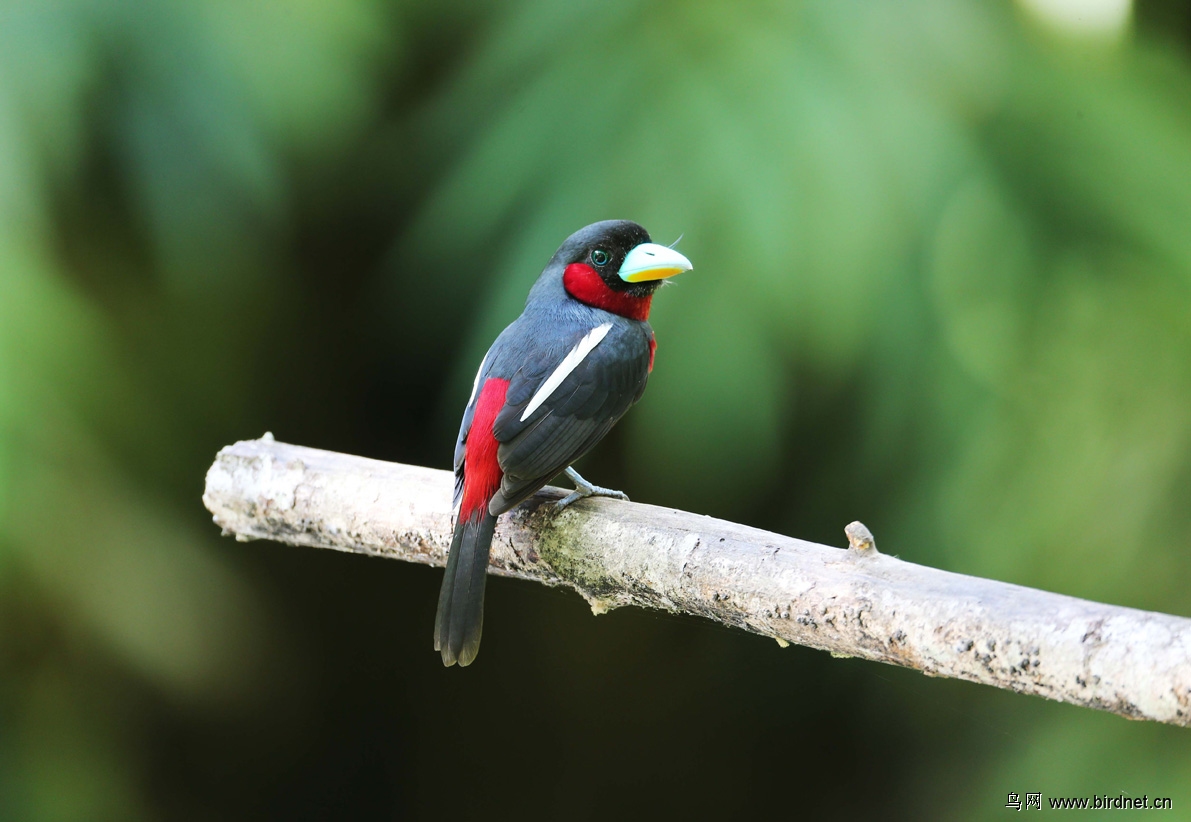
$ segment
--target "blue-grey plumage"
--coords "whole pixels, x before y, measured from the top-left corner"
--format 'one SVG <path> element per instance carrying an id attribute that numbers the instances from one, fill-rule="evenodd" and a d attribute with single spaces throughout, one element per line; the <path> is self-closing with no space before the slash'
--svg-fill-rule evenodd
<path id="1" fill-rule="evenodd" d="M 653 294 L 662 279 L 692 267 L 680 253 L 652 243 L 643 227 L 628 221 L 606 221 L 582 228 L 563 243 L 531 289 L 523 313 L 498 336 L 481 363 L 454 450 L 456 525 L 436 616 L 435 645 L 446 665 L 469 665 L 478 651 L 483 612 L 484 581 L 496 518 L 527 498 L 589 451 L 641 396 L 653 365 L 654 335 L 647 319 Z"/>

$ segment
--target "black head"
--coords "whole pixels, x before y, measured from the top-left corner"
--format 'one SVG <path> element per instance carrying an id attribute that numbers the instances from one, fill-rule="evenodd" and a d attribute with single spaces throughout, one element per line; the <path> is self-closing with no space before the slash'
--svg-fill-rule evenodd
<path id="1" fill-rule="evenodd" d="M 691 268 L 689 261 L 676 251 L 652 243 L 648 232 L 636 222 L 621 220 L 610 220 L 591 224 L 571 235 L 558 251 L 555 259 L 565 267 L 574 264 L 586 265 L 595 271 L 606 286 L 612 291 L 634 297 L 644 297 L 653 293 L 663 279 Z"/>

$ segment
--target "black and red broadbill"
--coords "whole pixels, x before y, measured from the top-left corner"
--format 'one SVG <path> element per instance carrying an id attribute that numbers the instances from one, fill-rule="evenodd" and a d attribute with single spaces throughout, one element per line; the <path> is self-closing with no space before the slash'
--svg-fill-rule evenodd
<path id="1" fill-rule="evenodd" d="M 445 665 L 468 665 L 475 659 L 480 643 L 488 557 L 497 517 L 530 496 L 565 469 L 577 490 L 557 504 L 561 507 L 589 495 L 625 496 L 587 483 L 569 466 L 590 450 L 642 395 L 653 365 L 656 343 L 647 319 L 653 295 L 663 279 L 693 268 L 687 258 L 669 247 L 653 244 L 644 228 L 630 221 L 604 221 L 585 227 L 568 238 L 556 252 L 530 291 L 523 313 L 499 335 L 481 362 L 461 424 L 454 457 L 456 525 L 438 603 L 434 643 Z"/>

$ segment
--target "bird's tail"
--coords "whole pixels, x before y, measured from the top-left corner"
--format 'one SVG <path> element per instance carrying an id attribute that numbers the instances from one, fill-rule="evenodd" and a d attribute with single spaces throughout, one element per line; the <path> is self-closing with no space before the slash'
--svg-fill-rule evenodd
<path id="1" fill-rule="evenodd" d="M 444 665 L 468 666 L 477 656 L 482 631 L 484 595 L 488 561 L 496 520 L 484 506 L 469 517 L 460 517 L 456 524 L 438 602 L 435 629 L 434 649 L 440 651 Z"/>

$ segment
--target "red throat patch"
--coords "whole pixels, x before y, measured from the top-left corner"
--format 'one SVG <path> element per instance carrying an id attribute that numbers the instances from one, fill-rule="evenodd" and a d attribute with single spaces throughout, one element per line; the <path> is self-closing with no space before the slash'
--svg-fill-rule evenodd
<path id="1" fill-rule="evenodd" d="M 479 393 L 476 403 L 472 425 L 467 435 L 464 469 L 464 486 L 459 515 L 464 521 L 486 513 L 488 503 L 500 485 L 503 475 L 499 464 L 497 451 L 499 444 L 493 435 L 494 421 L 505 404 L 509 380 L 488 377 Z"/>
<path id="2" fill-rule="evenodd" d="M 652 296 L 638 297 L 612 290 L 591 266 L 581 263 L 574 263 L 567 266 L 564 272 L 563 283 L 568 294 L 581 303 L 608 311 L 630 319 L 645 321 L 648 317 L 651 305 Z"/>

